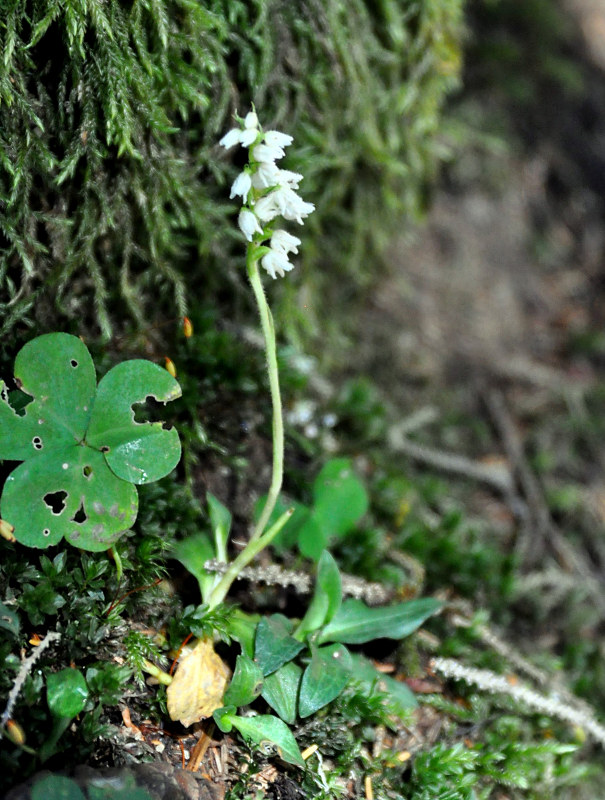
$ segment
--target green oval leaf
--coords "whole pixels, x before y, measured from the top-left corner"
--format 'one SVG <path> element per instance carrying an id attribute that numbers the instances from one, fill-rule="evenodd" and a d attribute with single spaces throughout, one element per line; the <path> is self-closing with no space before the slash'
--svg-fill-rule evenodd
<path id="1" fill-rule="evenodd" d="M 400 639 L 415 631 L 427 618 L 441 609 L 443 604 L 439 601 L 430 597 L 410 601 L 387 607 L 371 608 L 358 599 L 349 599 L 344 602 L 331 622 L 324 628 L 319 637 L 319 643 L 334 641 L 349 644 L 360 644 L 379 638 Z"/>
<path id="2" fill-rule="evenodd" d="M 278 754 L 283 760 L 304 768 L 304 761 L 297 743 L 292 733 L 286 724 L 280 719 L 271 715 L 257 715 L 252 717 L 243 718 L 238 716 L 229 718 L 231 722 L 247 740 L 259 745 L 269 755 L 271 749 L 275 748 Z"/>
<path id="3" fill-rule="evenodd" d="M 363 484 L 355 474 L 349 459 L 332 459 L 322 469 L 316 479 L 313 487 L 315 520 L 326 536 L 341 536 L 348 532 L 367 511 L 369 503 L 367 492 Z"/>
<path id="4" fill-rule="evenodd" d="M 321 524 L 317 519 L 313 510 L 306 517 L 298 529 L 298 549 L 302 555 L 315 561 L 318 561 L 328 542 L 328 536 L 327 529 L 322 528 Z"/>
<path id="5" fill-rule="evenodd" d="M 298 694 L 303 671 L 301 667 L 291 660 L 263 680 L 262 697 L 286 723 L 293 724 L 297 716 Z"/>
<path id="6" fill-rule="evenodd" d="M 73 718 L 84 709 L 89 694 L 85 679 L 78 669 L 66 668 L 57 673 L 50 674 L 47 679 L 47 700 L 50 711 L 54 716 L 64 718 Z"/>
<path id="7" fill-rule="evenodd" d="M 419 706 L 413 691 L 405 683 L 396 680 L 390 676 L 378 671 L 369 660 L 358 654 L 353 654 L 351 676 L 355 680 L 364 685 L 370 697 L 376 690 L 387 694 L 389 710 L 396 714 L 400 715 Z"/>
<path id="8" fill-rule="evenodd" d="M 338 644 L 314 650 L 311 661 L 303 673 L 300 687 L 299 704 L 299 715 L 303 718 L 309 716 L 339 696 L 350 678 L 351 662 L 351 657 L 347 649 L 342 644 Z"/>
<path id="9" fill-rule="evenodd" d="M 122 363 L 111 369 L 99 383 L 86 438 L 87 443 L 92 447 L 106 450 L 105 455 L 108 465 L 118 477 L 136 484 L 141 484 L 157 480 L 166 475 L 179 463 L 181 451 L 178 435 L 175 429 L 166 430 L 161 422 L 135 423 L 133 404 L 144 402 L 150 396 L 161 403 L 180 397 L 181 391 L 179 384 L 166 370 L 151 362 L 143 360 L 131 360 Z"/>
<path id="10" fill-rule="evenodd" d="M 260 695 L 263 685 L 263 676 L 262 671 L 257 663 L 244 654 L 240 654 L 237 658 L 233 677 L 224 697 L 225 704 L 237 707 L 247 705 Z"/>
<path id="11" fill-rule="evenodd" d="M 291 636 L 291 628 L 286 619 L 280 615 L 273 615 L 269 617 L 263 617 L 258 624 L 256 629 L 255 650 L 255 660 L 261 668 L 264 676 L 268 675 L 276 670 L 285 663 L 293 659 L 300 651 L 304 645 Z"/>

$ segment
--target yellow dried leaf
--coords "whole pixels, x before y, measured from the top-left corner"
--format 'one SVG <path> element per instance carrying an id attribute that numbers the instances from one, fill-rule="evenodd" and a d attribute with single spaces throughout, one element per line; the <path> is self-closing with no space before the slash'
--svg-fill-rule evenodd
<path id="1" fill-rule="evenodd" d="M 231 674 L 229 669 L 215 652 L 212 641 L 205 639 L 199 641 L 192 651 L 180 661 L 167 692 L 167 705 L 171 719 L 180 721 L 185 727 L 208 717 L 218 708 L 222 706 L 222 699 Z"/>

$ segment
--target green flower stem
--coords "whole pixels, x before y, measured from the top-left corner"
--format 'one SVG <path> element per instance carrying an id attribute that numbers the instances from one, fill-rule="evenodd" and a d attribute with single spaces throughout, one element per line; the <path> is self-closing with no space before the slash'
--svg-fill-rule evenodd
<path id="1" fill-rule="evenodd" d="M 290 508 L 280 516 L 264 535 L 254 540 L 250 539 L 245 548 L 229 566 L 221 579 L 212 592 L 208 600 L 208 606 L 210 611 L 224 600 L 232 584 L 243 568 L 247 566 L 255 557 L 258 553 L 262 551 L 281 530 L 293 513 L 294 509 Z"/>
<path id="2" fill-rule="evenodd" d="M 261 537 L 277 501 L 281 489 L 283 478 L 284 446 L 284 434 L 281 396 L 280 392 L 275 331 L 271 312 L 267 302 L 259 272 L 257 248 L 256 244 L 252 243 L 248 246 L 246 266 L 249 278 L 259 310 L 266 351 L 266 357 L 273 414 L 272 424 L 273 452 L 272 479 L 264 507 L 250 539 L 249 545 Z"/>

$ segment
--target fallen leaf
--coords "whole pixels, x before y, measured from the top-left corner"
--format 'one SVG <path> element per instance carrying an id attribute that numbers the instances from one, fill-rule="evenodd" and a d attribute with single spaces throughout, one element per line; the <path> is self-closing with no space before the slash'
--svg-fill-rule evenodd
<path id="1" fill-rule="evenodd" d="M 214 650 L 212 640 L 204 639 L 198 642 L 191 652 L 180 661 L 167 691 L 167 703 L 169 714 L 172 720 L 179 721 L 186 727 L 210 716 L 218 708 L 222 706 L 222 700 L 231 672 Z"/>

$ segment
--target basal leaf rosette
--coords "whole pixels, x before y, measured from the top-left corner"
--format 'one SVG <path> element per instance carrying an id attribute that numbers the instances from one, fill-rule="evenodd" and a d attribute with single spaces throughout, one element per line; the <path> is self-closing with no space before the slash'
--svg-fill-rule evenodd
<path id="1" fill-rule="evenodd" d="M 97 385 L 94 364 L 86 347 L 78 337 L 62 333 L 52 333 L 35 338 L 21 349 L 15 361 L 15 381 L 20 391 L 32 398 L 19 412 L 4 383 L 0 380 L 0 459 L 24 462 L 7 477 L 0 503 L 0 516 L 13 525 L 16 539 L 27 546 L 44 548 L 63 539 L 85 550 L 98 551 L 111 546 L 135 521 L 138 508 L 138 493 L 135 485 L 157 480 L 170 472 L 180 460 L 180 443 L 176 429 L 166 429 L 162 422 L 135 422 L 133 406 L 151 397 L 164 403 L 181 396 L 180 385 L 166 370 L 146 360 L 126 361 L 111 369 Z"/>

